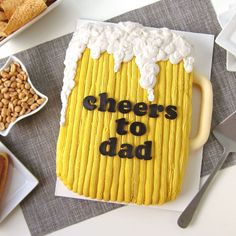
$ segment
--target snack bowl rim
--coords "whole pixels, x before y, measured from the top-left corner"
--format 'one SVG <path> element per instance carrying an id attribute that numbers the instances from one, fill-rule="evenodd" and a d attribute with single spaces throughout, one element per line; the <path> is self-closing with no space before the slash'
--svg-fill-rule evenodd
<path id="1" fill-rule="evenodd" d="M 0 135 L 5 137 L 6 136 L 8 135 L 10 131 L 16 123 L 23 119 L 32 115 L 38 112 L 46 105 L 48 101 L 48 97 L 37 90 L 32 83 L 29 75 L 27 70 L 25 66 L 20 59 L 14 56 L 10 56 L 7 60 L 5 64 L 0 68 L 0 71 L 4 70 L 7 67 L 13 62 L 16 62 L 20 64 L 23 71 L 25 71 L 26 74 L 28 78 L 27 77 L 27 81 L 33 89 L 38 96 L 45 99 L 44 103 L 40 105 L 34 110 L 28 113 L 18 117 L 14 122 L 11 122 L 7 128 L 6 130 L 0 131 Z"/>

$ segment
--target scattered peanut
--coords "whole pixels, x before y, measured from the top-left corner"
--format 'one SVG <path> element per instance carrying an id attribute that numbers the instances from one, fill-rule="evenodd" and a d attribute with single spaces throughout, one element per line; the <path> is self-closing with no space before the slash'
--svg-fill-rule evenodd
<path id="1" fill-rule="evenodd" d="M 13 122 L 20 116 L 27 114 L 36 109 L 45 102 L 45 99 L 40 97 L 36 94 L 34 90 L 28 82 L 28 78 L 26 72 L 22 70 L 21 66 L 15 62 L 8 67 L 1 71 L 0 72 L 0 130 L 2 131 L 6 129 L 9 125 L 9 124 Z"/>

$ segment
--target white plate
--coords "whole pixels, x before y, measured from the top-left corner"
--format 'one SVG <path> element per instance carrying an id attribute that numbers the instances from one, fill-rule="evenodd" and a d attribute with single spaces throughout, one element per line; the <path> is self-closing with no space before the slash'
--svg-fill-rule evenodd
<path id="1" fill-rule="evenodd" d="M 51 11 L 60 4 L 63 0 L 56 0 L 56 2 L 52 3 L 48 8 L 39 15 L 23 26 L 19 29 L 17 30 L 13 33 L 6 37 L 4 40 L 0 41 L 0 46 L 4 45 L 7 42 L 23 31 L 36 22 Z"/>
<path id="2" fill-rule="evenodd" d="M 9 156 L 9 168 L 6 185 L 0 204 L 0 223 L 4 220 L 17 205 L 36 187 L 38 183 L 38 181 L 29 171 L 15 156 L 1 141 L 0 144 L 0 152 L 4 152 L 8 154 Z"/>
<path id="3" fill-rule="evenodd" d="M 217 44 L 218 44 L 225 49 L 234 55 L 236 55 L 236 13 L 232 18 L 226 25 L 224 29 L 223 29 L 215 40 Z"/>

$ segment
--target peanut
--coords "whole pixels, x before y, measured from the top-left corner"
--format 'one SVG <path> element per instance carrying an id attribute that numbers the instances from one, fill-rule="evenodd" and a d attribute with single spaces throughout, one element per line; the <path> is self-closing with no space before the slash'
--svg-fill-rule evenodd
<path id="1" fill-rule="evenodd" d="M 13 122 L 17 119 L 15 117 L 11 117 L 11 122 Z"/>
<path id="2" fill-rule="evenodd" d="M 21 105 L 23 108 L 28 109 L 29 106 L 28 105 L 26 102 L 23 102 Z"/>
<path id="3" fill-rule="evenodd" d="M 9 93 L 5 93 L 4 96 L 4 98 L 8 100 L 10 98 L 10 94 Z"/>
<path id="4" fill-rule="evenodd" d="M 20 92 L 18 96 L 20 100 L 21 99 L 22 99 L 26 96 L 25 93 L 21 92 L 21 94 Z"/>
<path id="5" fill-rule="evenodd" d="M 16 66 L 13 62 L 10 66 L 10 73 L 13 74 L 16 72 Z"/>
<path id="6" fill-rule="evenodd" d="M 29 90 L 31 86 L 30 85 L 29 83 L 25 83 L 25 89 Z"/>
<path id="7" fill-rule="evenodd" d="M 4 82 L 4 86 L 7 88 L 10 87 L 11 83 L 12 82 L 8 80 Z"/>
<path id="8" fill-rule="evenodd" d="M 10 102 L 6 99 L 4 98 L 0 101 L 5 105 L 6 105 Z"/>
<path id="9" fill-rule="evenodd" d="M 1 93 L 3 94 L 7 92 L 9 90 L 7 89 L 9 88 L 5 87 L 1 89 Z"/>
<path id="10" fill-rule="evenodd" d="M 37 100 L 37 104 L 41 105 L 42 104 L 43 104 L 45 100 L 46 99 L 42 98 Z"/>
<path id="11" fill-rule="evenodd" d="M 20 116 L 24 114 L 25 114 L 26 110 L 27 109 L 23 108 L 22 109 L 19 114 Z"/>
<path id="12" fill-rule="evenodd" d="M 36 103 L 35 103 L 31 105 L 30 108 L 31 110 L 35 110 L 39 105 Z"/>
<path id="13" fill-rule="evenodd" d="M 19 113 L 21 110 L 21 106 L 16 106 L 14 110 L 15 112 Z"/>
<path id="14" fill-rule="evenodd" d="M 9 115 L 6 119 L 6 122 L 9 123 L 11 122 L 11 117 Z"/>
<path id="15" fill-rule="evenodd" d="M 5 124 L 2 122 L 0 122 L 0 129 L 2 132 L 5 128 Z"/>
<path id="16" fill-rule="evenodd" d="M 29 104 L 27 105 L 32 105 L 35 101 L 35 99 L 34 98 L 30 98 L 31 99 L 28 99 L 27 103 Z"/>
<path id="17" fill-rule="evenodd" d="M 14 81 L 12 82 L 10 87 L 12 88 L 16 88 L 17 86 L 17 82 Z"/>

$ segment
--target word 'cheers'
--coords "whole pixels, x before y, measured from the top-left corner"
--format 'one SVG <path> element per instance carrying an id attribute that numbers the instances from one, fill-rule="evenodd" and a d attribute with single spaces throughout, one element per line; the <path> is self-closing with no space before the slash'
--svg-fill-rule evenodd
<path id="1" fill-rule="evenodd" d="M 86 109 L 91 111 L 97 109 L 102 112 L 114 112 L 118 111 L 124 114 L 131 112 L 133 110 L 134 114 L 138 116 L 143 116 L 148 114 L 148 116 L 152 118 L 156 118 L 159 117 L 159 113 L 165 111 L 165 118 L 171 120 L 176 118 L 177 116 L 177 110 L 176 106 L 168 105 L 170 106 L 164 107 L 163 105 L 153 104 L 147 105 L 146 103 L 142 102 L 137 103 L 133 105 L 129 100 L 123 100 L 118 102 L 118 103 L 112 98 L 108 98 L 107 93 L 100 93 L 99 95 L 100 101 L 98 105 L 97 102 L 97 98 L 93 96 L 88 96 L 84 98 L 83 103 L 83 104 Z"/>

